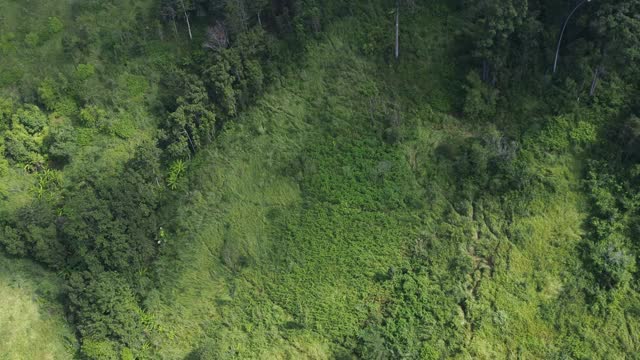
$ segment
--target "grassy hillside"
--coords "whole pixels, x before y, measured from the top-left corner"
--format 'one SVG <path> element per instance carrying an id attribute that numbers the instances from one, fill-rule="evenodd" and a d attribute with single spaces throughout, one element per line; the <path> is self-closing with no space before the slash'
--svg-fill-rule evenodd
<path id="1" fill-rule="evenodd" d="M 76 350 L 77 342 L 72 328 L 65 320 L 63 307 L 60 302 L 62 282 L 53 275 L 32 262 L 21 260 L 11 260 L 0 256 L 0 357 L 13 360 L 26 359 L 50 360 L 57 359 L 72 359 Z"/>
<path id="2" fill-rule="evenodd" d="M 436 20 L 455 16 L 436 6 L 408 25 L 417 34 L 399 67 L 372 62 L 357 53 L 357 42 L 346 29 L 358 28 L 356 18 L 337 23 L 327 39 L 309 48 L 301 65 L 225 131 L 215 146 L 206 150 L 190 166 L 190 176 L 182 185 L 173 224 L 176 233 L 167 240 L 160 268 L 161 287 L 147 303 L 160 331 L 153 341 L 163 358 L 183 357 L 196 347 L 218 358 L 384 358 L 397 353 L 409 358 L 550 358 L 565 352 L 574 335 L 555 325 L 564 316 L 549 315 L 549 310 L 564 306 L 563 294 L 572 286 L 576 260 L 584 230 L 586 200 L 580 191 L 580 158 L 571 154 L 541 155 L 525 144 L 520 156 L 528 160 L 521 176 L 538 175 L 538 182 L 495 199 L 489 184 L 485 189 L 453 175 L 462 164 L 465 142 L 497 133 L 487 124 L 467 124 L 445 113 L 455 106 L 457 91 L 442 85 L 459 83 L 448 59 L 448 26 Z M 441 44 L 424 58 L 411 53 L 431 43 Z M 602 348 L 625 353 L 613 339 L 600 339 Z M 530 130 L 527 135 L 539 142 L 545 135 Z M 583 333 L 583 341 L 594 341 L 596 332 Z M 608 328 L 613 325 L 607 321 L 594 324 L 595 328 Z M 593 321 L 586 314 L 573 321 Z"/>
<path id="3" fill-rule="evenodd" d="M 640 351 L 640 304 L 636 264 L 639 196 L 633 191 L 639 168 L 616 166 L 617 149 L 610 144 L 630 89 L 614 78 L 601 81 L 602 97 L 586 98 L 569 76 L 562 81 L 513 71 L 514 82 L 479 77 L 471 15 L 459 2 L 402 2 L 400 59 L 392 58 L 395 5 L 388 1 L 352 2 L 315 1 L 256 2 L 257 18 L 249 20 L 234 5 L 243 2 L 187 1 L 194 39 L 188 41 L 185 19 L 171 1 L 0 1 L 0 54 L 7 65 L 0 78 L 0 243 L 7 254 L 33 258 L 56 271 L 50 272 L 27 260 L 0 259 L 0 358 L 19 359 L 552 359 L 635 358 Z M 502 32 L 516 25 L 500 24 Z"/>

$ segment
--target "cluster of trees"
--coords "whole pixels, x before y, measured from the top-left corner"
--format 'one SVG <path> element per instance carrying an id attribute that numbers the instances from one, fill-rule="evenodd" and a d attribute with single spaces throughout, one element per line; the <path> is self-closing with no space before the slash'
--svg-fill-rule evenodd
<path id="1" fill-rule="evenodd" d="M 629 114 L 623 110 L 621 120 L 614 121 L 606 126 L 605 137 L 592 149 L 591 159 L 587 168 L 585 186 L 588 191 L 591 209 L 591 216 L 588 222 L 589 238 L 586 242 L 587 250 L 584 261 L 589 264 L 598 287 L 590 289 L 595 300 L 594 305 L 599 308 L 603 308 L 624 298 L 630 289 L 636 289 L 637 271 L 640 260 L 640 244 L 637 240 L 640 218 L 637 212 L 638 204 L 638 194 L 637 187 L 640 177 L 637 141 L 640 134 L 638 130 L 638 119 L 633 113 Z"/>
<path id="2" fill-rule="evenodd" d="M 427 249 L 423 247 L 414 252 L 411 266 L 403 269 L 391 268 L 382 280 L 385 286 L 391 288 L 391 302 L 385 306 L 384 316 L 373 316 L 369 319 L 358 337 L 356 352 L 361 359 L 391 359 L 401 357 L 424 359 L 451 358 L 460 354 L 464 346 L 464 325 L 460 320 L 459 304 L 465 301 L 466 294 L 458 284 L 463 283 L 472 266 L 470 259 L 463 254 L 456 254 L 460 266 L 452 267 L 450 274 L 432 274 L 434 267 L 429 263 Z M 436 275 L 439 281 L 432 280 Z M 429 242 L 428 238 L 420 241 Z"/>
<path id="3" fill-rule="evenodd" d="M 165 25 L 178 35 L 178 21 L 185 21 L 190 41 L 201 43 L 201 49 L 193 51 L 189 60 L 181 66 L 164 69 L 163 88 L 169 96 L 162 101 L 166 115 L 161 127 L 160 145 L 166 152 L 167 158 L 183 160 L 189 158 L 200 148 L 213 140 L 216 130 L 222 128 L 225 122 L 235 117 L 261 94 L 265 86 L 276 81 L 290 63 L 295 62 L 306 41 L 315 37 L 322 31 L 322 16 L 333 16 L 355 5 L 346 5 L 339 2 L 312 0 L 272 1 L 218 0 L 166 0 L 159 3 L 159 15 Z M 193 29 L 197 23 L 207 30 L 194 34 Z M 180 94 L 177 98 L 172 94 Z"/>
<path id="4" fill-rule="evenodd" d="M 28 256 L 66 274 L 68 282 L 69 309 L 81 335 L 89 341 L 83 341 L 87 355 L 94 358 L 104 358 L 92 353 L 97 342 L 101 347 L 119 351 L 127 347 L 140 348 L 143 341 L 137 318 L 143 313 L 137 304 L 152 285 L 151 266 L 158 251 L 159 227 L 157 216 L 161 191 L 157 185 L 159 176 L 159 151 L 152 142 L 140 146 L 122 170 L 115 173 L 93 171 L 63 186 L 55 170 L 45 170 L 40 177 L 40 186 L 48 196 L 37 197 L 13 214 L 3 214 L 0 242 L 7 253 L 18 256 Z"/>
<path id="5" fill-rule="evenodd" d="M 637 67 L 630 66 L 638 57 L 639 37 L 637 36 L 640 22 L 635 15 L 639 9 L 635 1 L 620 0 L 604 2 L 598 1 L 573 1 L 562 3 L 545 0 L 526 1 L 522 0 L 499 1 L 495 0 L 483 0 L 464 3 L 470 26 L 465 30 L 475 49 L 473 56 L 480 69 L 481 79 L 486 83 L 503 88 L 510 87 L 513 79 L 534 79 L 545 74 L 555 73 L 554 59 L 559 58 L 557 65 L 561 80 L 568 75 L 578 82 L 586 82 L 585 88 L 592 96 L 595 91 L 595 86 L 600 78 L 637 74 Z"/>

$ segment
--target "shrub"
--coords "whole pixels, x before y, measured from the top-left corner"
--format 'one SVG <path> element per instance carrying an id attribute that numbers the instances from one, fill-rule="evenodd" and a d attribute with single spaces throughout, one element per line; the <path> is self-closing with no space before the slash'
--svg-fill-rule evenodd
<path id="1" fill-rule="evenodd" d="M 88 79 L 94 75 L 95 73 L 95 66 L 92 64 L 79 64 L 76 69 L 75 75 L 78 80 L 83 81 Z"/>
<path id="2" fill-rule="evenodd" d="M 608 289 L 625 286 L 633 278 L 633 274 L 635 270 L 635 256 L 629 253 L 628 249 L 624 245 L 624 241 L 623 237 L 617 234 L 613 234 L 595 244 L 592 248 L 591 256 L 600 274 L 599 279 L 601 285 Z"/>
<path id="3" fill-rule="evenodd" d="M 496 108 L 498 96 L 498 91 L 483 83 L 479 76 L 476 72 L 470 72 L 467 77 L 467 85 L 465 85 L 466 95 L 463 110 L 465 115 L 471 119 L 482 120 L 487 120 L 496 115 Z"/>
<path id="4" fill-rule="evenodd" d="M 25 105 L 24 108 L 20 109 L 14 114 L 13 118 L 14 122 L 16 122 L 24 126 L 28 133 L 33 135 L 34 134 L 40 132 L 44 129 L 48 122 L 46 115 L 35 105 Z"/>
<path id="5" fill-rule="evenodd" d="M 64 27 L 63 23 L 62 22 L 59 18 L 55 17 L 49 17 L 48 20 L 48 30 L 50 34 L 56 34 L 62 31 Z"/>
<path id="6" fill-rule="evenodd" d="M 114 342 L 106 340 L 102 340 L 84 339 L 81 347 L 81 351 L 83 355 L 92 360 L 120 360 L 114 347 L 118 346 Z"/>
<path id="7" fill-rule="evenodd" d="M 596 127 L 594 124 L 584 121 L 579 121 L 576 126 L 572 127 L 572 128 L 569 134 L 572 143 L 576 145 L 581 146 L 587 145 L 593 143 L 596 139 L 597 134 Z"/>
<path id="8" fill-rule="evenodd" d="M 29 32 L 25 37 L 25 43 L 30 47 L 34 48 L 38 46 L 40 42 L 40 38 L 38 34 L 34 32 Z"/>

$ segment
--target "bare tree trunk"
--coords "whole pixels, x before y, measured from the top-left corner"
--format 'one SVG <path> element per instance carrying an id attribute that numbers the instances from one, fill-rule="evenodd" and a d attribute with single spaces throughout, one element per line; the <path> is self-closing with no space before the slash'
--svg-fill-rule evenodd
<path id="1" fill-rule="evenodd" d="M 587 2 L 589 2 L 592 0 L 582 0 L 569 14 L 566 19 L 563 25 L 559 38 L 556 51 L 555 58 L 553 66 L 553 73 L 554 75 L 557 69 L 557 65 L 559 56 L 560 48 L 565 30 L 569 21 L 578 8 Z"/>
<path id="2" fill-rule="evenodd" d="M 183 8 L 183 12 L 185 17 L 188 28 L 188 31 L 190 39 L 190 40 L 194 39 L 192 37 L 192 33 L 190 25 L 189 18 L 187 13 L 186 8 L 184 4 L 184 0 L 181 0 L 181 4 Z"/>
<path id="3" fill-rule="evenodd" d="M 248 26 L 248 21 L 249 19 L 247 15 L 245 4 L 242 0 L 236 0 L 238 9 L 239 9 L 240 13 L 240 18 L 242 25 L 242 29 L 247 32 Z"/>
<path id="4" fill-rule="evenodd" d="M 164 33 L 162 27 L 162 26 L 158 21 L 157 26 L 158 30 L 158 34 L 160 41 L 164 41 Z"/>
<path id="5" fill-rule="evenodd" d="M 395 26 L 396 30 L 395 35 L 395 55 L 396 61 L 399 57 L 399 7 L 399 0 L 397 0 L 396 17 Z"/>
<path id="6" fill-rule="evenodd" d="M 186 129 L 187 128 L 183 128 L 184 132 L 188 139 L 192 149 L 193 149 L 194 155 L 196 152 L 196 148 L 192 140 L 190 135 Z"/>
<path id="7" fill-rule="evenodd" d="M 592 97 L 595 95 L 595 91 L 600 73 L 601 71 L 601 66 L 598 66 L 595 71 L 591 86 L 589 95 Z"/>
<path id="8" fill-rule="evenodd" d="M 174 32 L 176 40 L 177 40 L 178 36 L 178 31 L 176 22 L 175 17 L 174 17 L 172 21 L 173 22 Z"/>
<path id="9" fill-rule="evenodd" d="M 369 100 L 370 108 L 369 106 L 369 110 L 371 122 L 372 129 L 375 125 L 374 110 L 374 103 L 373 98 L 370 98 Z"/>

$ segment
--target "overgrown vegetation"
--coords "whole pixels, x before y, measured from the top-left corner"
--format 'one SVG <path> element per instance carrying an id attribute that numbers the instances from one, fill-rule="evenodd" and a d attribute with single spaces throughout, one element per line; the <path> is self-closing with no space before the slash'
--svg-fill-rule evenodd
<path id="1" fill-rule="evenodd" d="M 9 358 L 154 359 L 258 359 L 633 358 L 640 352 L 639 290 L 638 135 L 638 5 L 633 1 L 559 3 L 545 0 L 456 2 L 291 0 L 287 1 L 204 0 L 86 1 L 0 1 L 0 59 L 0 247 L 7 257 L 31 259 L 2 260 L 3 269 L 33 269 L 34 289 L 23 290 L 13 279 L 0 284 L 10 303 L 1 319 L 3 331 L 0 353 Z M 28 336 L 49 341 L 27 348 Z M 399 58 L 395 58 L 395 26 L 399 26 Z M 562 22 L 568 25 L 555 53 Z"/>

